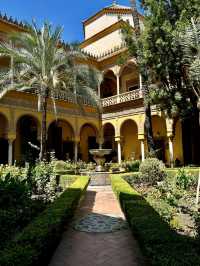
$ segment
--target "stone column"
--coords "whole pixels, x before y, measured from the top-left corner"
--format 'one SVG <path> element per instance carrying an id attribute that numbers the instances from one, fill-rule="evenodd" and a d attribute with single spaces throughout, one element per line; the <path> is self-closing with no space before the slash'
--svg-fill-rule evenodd
<path id="1" fill-rule="evenodd" d="M 121 94 L 120 93 L 120 75 L 118 74 L 116 75 L 117 83 L 117 95 Z"/>
<path id="2" fill-rule="evenodd" d="M 142 139 L 140 140 L 141 146 L 141 158 L 143 162 L 145 159 L 145 150 L 144 143 L 144 139 Z"/>
<path id="3" fill-rule="evenodd" d="M 13 145 L 14 139 L 10 138 L 12 139 L 8 139 L 8 164 L 11 165 L 13 164 Z"/>
<path id="4" fill-rule="evenodd" d="M 120 82 L 119 78 L 120 78 L 119 74 L 116 75 L 117 83 L 117 103 L 120 103 L 120 96 L 119 98 L 120 92 Z"/>
<path id="5" fill-rule="evenodd" d="M 139 87 L 141 91 L 142 89 L 142 77 L 140 73 L 139 75 Z"/>
<path id="6" fill-rule="evenodd" d="M 121 159 L 122 161 L 121 156 L 122 158 L 121 149 L 121 138 L 119 137 L 115 137 L 115 141 L 117 142 L 117 149 L 118 153 L 117 151 L 118 159 L 118 163 L 121 164 Z"/>
<path id="7" fill-rule="evenodd" d="M 78 160 L 78 146 L 79 142 L 75 141 L 74 144 L 74 156 L 75 164 Z"/>
<path id="8" fill-rule="evenodd" d="M 170 162 L 170 166 L 173 167 L 174 165 L 174 158 L 173 143 L 173 139 L 170 135 L 170 137 L 168 137 L 169 149 Z"/>
<path id="9" fill-rule="evenodd" d="M 99 83 L 98 85 L 98 96 L 100 99 L 101 95 L 101 90 L 100 89 L 101 85 Z"/>
<path id="10" fill-rule="evenodd" d="M 78 160 L 78 146 L 80 142 L 80 139 L 78 138 L 77 137 L 74 141 L 74 161 L 77 162 Z"/>

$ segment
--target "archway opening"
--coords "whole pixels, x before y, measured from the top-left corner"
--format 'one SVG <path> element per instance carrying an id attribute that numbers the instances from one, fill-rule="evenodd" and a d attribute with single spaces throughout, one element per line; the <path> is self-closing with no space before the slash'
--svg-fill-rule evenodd
<path id="1" fill-rule="evenodd" d="M 0 164 L 7 164 L 8 162 L 8 142 L 7 138 L 8 128 L 8 122 L 6 118 L 3 114 L 0 114 L 0 145 L 1 149 L 0 156 Z"/>
<path id="2" fill-rule="evenodd" d="M 92 155 L 89 152 L 90 149 L 94 149 L 98 148 L 97 137 L 97 130 L 93 125 L 89 124 L 86 124 L 82 126 L 80 133 L 80 140 L 79 157 L 80 159 L 86 162 L 93 161 Z"/>
<path id="3" fill-rule="evenodd" d="M 153 135 L 158 158 L 159 159 L 166 163 L 168 154 L 167 153 L 167 136 L 166 123 L 165 118 L 161 117 L 157 115 L 153 115 L 152 118 L 152 123 Z"/>
<path id="4" fill-rule="evenodd" d="M 186 118 L 182 121 L 181 125 L 182 129 L 182 142 L 184 162 L 184 165 L 190 165 L 199 166 L 200 164 L 200 158 L 199 154 L 200 148 L 200 140 L 199 136 L 200 136 L 199 116 L 198 110 L 196 110 L 193 116 L 188 118 Z"/>
<path id="5" fill-rule="evenodd" d="M 120 73 L 121 81 L 121 91 L 124 92 L 132 91 L 138 89 L 139 89 L 139 74 L 136 65 L 133 63 L 131 62 L 122 68 L 122 69 Z"/>
<path id="6" fill-rule="evenodd" d="M 74 157 L 74 134 L 72 126 L 67 122 L 63 120 L 59 120 L 51 123 L 48 130 L 48 150 L 54 152 L 57 159 L 62 160 L 72 160 Z"/>
<path id="7" fill-rule="evenodd" d="M 29 115 L 24 115 L 18 120 L 17 125 L 17 132 L 15 144 L 15 158 L 18 163 L 23 164 L 26 162 L 34 163 L 37 158 L 38 158 L 39 154 L 39 150 L 34 147 L 39 147 L 40 144 L 38 140 L 38 123 L 37 119 Z"/>
<path id="8" fill-rule="evenodd" d="M 101 84 L 100 89 L 101 94 L 101 98 L 104 98 L 116 95 L 117 93 L 117 86 L 116 77 L 113 72 L 113 71 L 110 70 L 108 71 L 104 74 L 104 78 Z"/>
<path id="9" fill-rule="evenodd" d="M 116 162 L 117 160 L 117 148 L 115 140 L 115 130 L 114 126 L 110 123 L 106 123 L 103 128 L 104 130 L 104 141 L 103 148 L 108 149 L 112 149 L 112 150 L 111 154 L 107 155 L 106 158 L 106 162 L 111 162 L 109 161 Z"/>
<path id="10" fill-rule="evenodd" d="M 137 160 L 141 159 L 141 156 L 140 143 L 138 139 L 138 130 L 137 125 L 134 121 L 129 119 L 130 120 L 126 120 L 122 125 L 121 128 L 122 146 L 121 144 L 122 150 L 122 159 L 125 160 L 135 159 Z"/>

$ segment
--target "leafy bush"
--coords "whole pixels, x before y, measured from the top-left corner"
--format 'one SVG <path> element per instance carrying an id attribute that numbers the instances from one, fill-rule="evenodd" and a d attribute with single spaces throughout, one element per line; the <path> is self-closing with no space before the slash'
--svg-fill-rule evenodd
<path id="1" fill-rule="evenodd" d="M 137 172 L 132 173 L 123 175 L 124 180 L 130 184 L 132 186 L 140 181 L 139 177 L 139 173 Z"/>
<path id="2" fill-rule="evenodd" d="M 74 173 L 76 169 L 76 164 L 73 162 L 69 160 L 68 161 L 56 160 L 53 163 L 52 161 L 54 168 L 54 172 L 60 174 L 58 173 L 62 173 L 69 172 Z"/>
<path id="3" fill-rule="evenodd" d="M 194 179 L 197 183 L 197 181 L 196 177 L 195 177 L 189 173 L 186 172 L 184 168 L 180 168 L 179 170 L 178 168 L 178 174 L 177 172 L 175 179 L 176 177 L 176 181 L 177 185 L 182 189 L 186 189 L 185 190 L 190 188 L 190 186 L 194 184 Z"/>
<path id="4" fill-rule="evenodd" d="M 126 161 L 122 163 L 122 165 L 125 169 L 127 172 L 137 172 L 139 171 L 140 161 L 138 160 L 129 160 L 131 161 Z"/>
<path id="5" fill-rule="evenodd" d="M 72 216 L 78 204 L 86 189 L 89 182 L 89 177 L 81 177 L 57 199 L 40 215 L 31 223 L 20 233 L 14 238 L 4 250 L 0 251 L 0 265 L 5 266 L 13 266 L 11 265 L 20 266 L 47 265 L 51 255 L 58 243 L 62 234 L 63 229 L 67 222 Z"/>
<path id="6" fill-rule="evenodd" d="M 39 212 L 44 209 L 44 205 L 37 201 L 37 203 L 31 199 L 31 192 L 28 184 L 26 180 L 21 180 L 21 178 L 14 175 L 15 177 L 11 176 L 8 174 L 4 177 L 0 177 L 0 196 L 1 194 L 0 201 L 0 237 L 1 235 L 0 247 L 4 246 L 6 242 L 10 240 L 16 232 L 20 230 Z"/>
<path id="7" fill-rule="evenodd" d="M 21 180 L 20 178 L 16 177 L 15 178 L 10 176 L 8 173 L 5 177 L 1 178 L 0 179 L 0 196 L 1 194 L 0 201 L 0 209 L 6 209 L 6 210 L 10 208 L 21 208 L 22 206 L 26 206 L 26 202 L 30 201 L 31 195 L 26 180 Z"/>
<path id="8" fill-rule="evenodd" d="M 139 170 L 139 175 L 142 182 L 146 182 L 151 184 L 155 184 L 157 182 L 162 180 L 166 178 L 165 166 L 163 162 L 155 158 L 147 158 L 149 159 L 145 159 L 140 165 Z"/>
<path id="9" fill-rule="evenodd" d="M 55 172 L 54 171 L 54 167 L 53 163 L 40 162 L 34 167 L 32 171 L 32 175 L 33 181 L 35 185 L 34 194 L 40 198 L 42 198 L 45 202 L 52 201 L 56 198 L 56 189 L 57 185 Z"/>
<path id="10" fill-rule="evenodd" d="M 27 168 L 22 168 L 14 166 L 6 165 L 0 165 L 0 176 L 1 178 L 5 178 L 9 173 L 10 177 L 17 178 L 25 179 L 27 174 Z"/>
<path id="11" fill-rule="evenodd" d="M 150 260 L 152 265 L 162 266 L 165 265 L 174 265 L 178 266 L 187 265 L 200 265 L 200 257 L 199 257 L 197 241 L 192 238 L 177 234 L 163 219 L 141 195 L 136 191 L 128 185 L 128 183 L 119 176 L 112 176 L 111 179 L 112 188 L 120 201 L 123 210 L 126 216 L 130 226 L 134 234 L 137 238 L 144 253 Z"/>

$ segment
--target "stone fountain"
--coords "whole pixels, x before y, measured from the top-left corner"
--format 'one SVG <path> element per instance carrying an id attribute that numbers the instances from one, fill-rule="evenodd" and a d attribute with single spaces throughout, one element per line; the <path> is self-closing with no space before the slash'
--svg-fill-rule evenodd
<path id="1" fill-rule="evenodd" d="M 97 165 L 96 166 L 95 171 L 92 171 L 88 173 L 91 179 L 90 181 L 90 185 L 95 186 L 111 185 L 110 184 L 109 172 L 106 172 L 104 167 L 105 161 L 105 155 L 106 155 L 110 154 L 112 150 L 110 149 L 103 149 L 100 144 L 100 146 L 99 149 L 93 149 L 89 150 L 90 154 L 92 154 L 95 161 Z"/>
<path id="2" fill-rule="evenodd" d="M 89 150 L 90 154 L 92 154 L 95 161 L 97 165 L 95 169 L 97 173 L 98 172 L 103 172 L 105 171 L 104 166 L 106 159 L 105 160 L 105 155 L 109 155 L 110 154 L 112 150 L 110 149 L 104 149 L 100 148 L 98 149 L 93 149 Z"/>
<path id="3" fill-rule="evenodd" d="M 105 155 L 109 155 L 112 151 L 112 149 L 104 149 L 102 148 L 103 140 L 103 135 L 102 116 L 102 109 L 101 102 L 100 100 L 99 111 L 99 148 L 97 149 L 90 149 L 89 151 L 92 156 L 93 154 L 93 157 L 97 165 L 96 166 L 95 171 L 91 171 L 87 173 L 90 177 L 91 178 L 90 183 L 90 185 L 96 186 L 101 185 L 110 185 L 109 172 L 106 172 L 104 166 L 106 160 Z"/>

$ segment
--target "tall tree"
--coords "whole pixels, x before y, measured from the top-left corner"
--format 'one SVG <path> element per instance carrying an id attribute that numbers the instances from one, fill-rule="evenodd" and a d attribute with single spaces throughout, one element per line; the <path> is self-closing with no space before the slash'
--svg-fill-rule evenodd
<path id="1" fill-rule="evenodd" d="M 54 108 L 56 113 L 55 97 L 63 92 L 68 92 L 71 97 L 75 97 L 78 103 L 80 98 L 76 95 L 79 90 L 81 94 L 83 90 L 89 95 L 93 95 L 92 89 L 96 90 L 99 76 L 95 70 L 83 65 L 76 63 L 77 58 L 85 58 L 82 52 L 76 46 L 68 45 L 67 46 L 61 45 L 61 41 L 62 28 L 60 27 L 53 28 L 49 23 L 44 23 L 43 27 L 40 30 L 34 22 L 33 25 L 27 25 L 28 32 L 13 35 L 9 36 L 11 42 L 0 42 L 0 56 L 6 56 L 11 58 L 11 68 L 3 73 L 1 73 L 1 79 L 0 83 L 1 87 L 1 96 L 3 97 L 9 90 L 30 91 L 34 91 L 38 96 L 38 103 L 39 109 L 42 113 L 41 142 L 40 147 L 40 154 L 39 159 L 42 160 L 46 159 L 47 151 L 47 116 L 48 100 L 52 99 Z"/>
<path id="2" fill-rule="evenodd" d="M 128 46 L 130 53 L 130 55 L 135 57 L 137 60 L 139 68 L 139 71 L 142 78 L 144 93 L 144 98 L 145 120 L 145 131 L 147 139 L 148 149 L 151 154 L 155 154 L 155 145 L 153 135 L 152 125 L 151 112 L 151 108 L 149 100 L 147 96 L 149 90 L 147 76 L 147 70 L 145 65 L 143 64 L 141 54 L 142 46 L 141 48 L 140 37 L 141 33 L 140 22 L 136 4 L 136 0 L 130 0 L 130 3 L 132 8 L 132 12 L 134 27 L 134 31 L 133 31 L 129 28 L 130 29 L 127 28 L 123 31 L 125 35 L 125 40 Z"/>
<path id="3" fill-rule="evenodd" d="M 183 49 L 183 65 L 185 66 L 186 72 L 187 75 L 190 82 L 191 89 L 193 92 L 197 100 L 197 108 L 199 112 L 199 128 L 200 126 L 200 17 L 195 21 L 192 17 L 191 22 L 191 24 L 184 29 L 183 30 L 180 34 L 179 42 Z M 200 178 L 200 169 L 199 171 L 199 175 L 197 188 L 196 201 L 197 206 L 199 202 Z"/>

